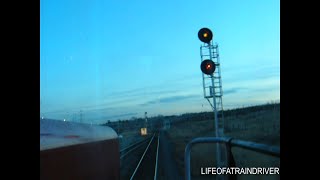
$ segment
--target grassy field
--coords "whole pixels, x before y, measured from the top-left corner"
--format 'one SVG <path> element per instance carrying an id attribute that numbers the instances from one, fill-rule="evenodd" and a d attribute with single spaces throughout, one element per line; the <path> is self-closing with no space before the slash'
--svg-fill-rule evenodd
<path id="1" fill-rule="evenodd" d="M 270 106 L 270 105 L 260 108 L 248 108 L 231 113 L 224 117 L 226 130 L 224 135 L 228 137 L 260 143 L 277 146 L 280 146 L 280 104 L 275 104 Z M 214 124 L 213 120 L 191 121 L 185 121 L 187 122 L 172 125 L 170 130 L 167 131 L 167 135 L 174 145 L 174 152 L 175 160 L 178 166 L 180 175 L 184 175 L 184 151 L 187 143 L 194 138 L 198 137 L 209 136 L 214 137 Z M 191 158 L 191 166 L 193 179 L 212 179 L 212 176 L 200 176 L 200 167 L 216 167 L 215 156 L 215 144 L 200 144 L 192 147 Z M 232 149 L 236 164 L 237 167 L 280 167 L 280 158 L 273 157 L 236 147 Z M 257 175 L 248 175 L 246 176 L 238 176 L 238 179 L 278 179 L 281 177 L 274 175 L 265 175 L 261 176 Z"/>

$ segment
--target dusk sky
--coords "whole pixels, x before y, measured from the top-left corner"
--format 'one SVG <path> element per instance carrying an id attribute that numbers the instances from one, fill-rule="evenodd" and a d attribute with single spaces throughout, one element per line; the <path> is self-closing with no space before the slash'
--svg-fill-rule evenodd
<path id="1" fill-rule="evenodd" d="M 272 101 L 280 101 L 280 0 L 274 0 L 170 0 L 134 0 L 40 0 L 40 116 L 46 118 L 79 121 L 81 110 L 83 121 L 87 123 L 103 123 L 109 120 L 128 119 L 132 117 L 144 117 L 144 112 L 148 112 L 148 116 L 165 115 L 175 115 L 191 112 L 212 111 L 211 107 L 203 96 L 200 51 L 201 42 L 198 38 L 197 33 L 203 27 L 210 28 L 214 33 L 213 41 L 219 44 L 220 59 L 221 65 L 224 109 L 228 109 L 245 106 L 262 104 Z"/>

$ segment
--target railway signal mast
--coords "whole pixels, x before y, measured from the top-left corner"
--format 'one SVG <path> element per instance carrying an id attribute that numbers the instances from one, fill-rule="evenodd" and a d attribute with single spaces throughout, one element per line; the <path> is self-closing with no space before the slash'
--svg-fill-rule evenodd
<path id="1" fill-rule="evenodd" d="M 218 137 L 223 136 L 224 132 L 224 126 L 222 96 L 222 89 L 221 74 L 219 54 L 218 47 L 218 43 L 212 44 L 213 34 L 211 30 L 207 28 L 201 28 L 198 33 L 198 37 L 203 43 L 200 48 L 201 63 L 200 67 L 202 72 L 203 86 L 204 98 L 207 99 L 214 112 L 214 116 L 215 136 Z M 217 147 L 217 164 L 220 168 L 224 163 L 226 161 L 221 158 L 225 157 L 222 153 L 221 147 L 218 142 Z M 213 102 L 211 103 L 210 98 Z"/>
<path id="2" fill-rule="evenodd" d="M 148 131 L 147 133 L 148 129 L 147 131 L 148 127 L 148 123 L 147 112 L 145 112 L 145 120 L 144 127 L 140 129 L 141 135 L 144 136 L 142 135 L 147 135 Z"/>
<path id="3" fill-rule="evenodd" d="M 147 112 L 145 112 L 145 128 L 147 128 L 148 124 Z"/>

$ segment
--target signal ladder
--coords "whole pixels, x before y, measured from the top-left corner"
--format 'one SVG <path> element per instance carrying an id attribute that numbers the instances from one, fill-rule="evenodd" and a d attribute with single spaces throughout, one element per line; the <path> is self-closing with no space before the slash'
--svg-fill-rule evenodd
<path id="1" fill-rule="evenodd" d="M 224 123 L 223 108 L 222 97 L 223 93 L 222 89 L 221 72 L 219 55 L 218 46 L 217 44 L 212 45 L 210 42 L 209 44 L 205 44 L 200 47 L 201 62 L 208 59 L 213 61 L 215 64 L 215 69 L 214 73 L 209 75 L 202 73 L 203 82 L 204 98 L 206 98 L 215 113 L 215 117 L 218 119 L 214 119 L 215 125 L 216 137 L 224 137 Z M 217 167 L 223 167 L 227 166 L 227 163 L 225 147 L 222 145 L 217 144 Z M 223 179 L 223 176 L 217 176 L 217 180 Z M 211 104 L 210 99 L 213 99 Z"/>
<path id="2" fill-rule="evenodd" d="M 218 48 L 218 44 L 211 45 L 205 44 L 200 47 L 201 62 L 207 59 L 208 59 L 212 60 L 215 64 L 216 65 L 216 69 L 213 74 L 213 76 L 202 73 L 203 80 L 203 84 L 204 96 L 208 101 L 213 109 L 214 111 L 214 107 L 213 105 L 210 101 L 211 98 L 215 98 L 216 102 L 216 107 L 218 114 L 218 131 L 220 136 L 223 136 L 224 132 L 224 125 L 223 106 L 222 99 L 223 93 L 222 89 L 221 72 L 219 54 Z"/>

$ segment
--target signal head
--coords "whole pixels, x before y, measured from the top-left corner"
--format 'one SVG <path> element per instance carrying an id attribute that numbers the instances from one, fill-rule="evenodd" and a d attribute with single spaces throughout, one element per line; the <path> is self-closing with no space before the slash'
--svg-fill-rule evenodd
<path id="1" fill-rule="evenodd" d="M 198 37 L 200 40 L 201 41 L 205 43 L 210 43 L 211 39 L 212 41 L 213 35 L 213 34 L 211 30 L 207 28 L 204 28 L 200 29 L 198 33 Z"/>
<path id="2" fill-rule="evenodd" d="M 207 60 L 202 61 L 201 66 L 201 70 L 204 74 L 211 75 L 213 74 L 216 68 L 216 67 L 215 63 L 211 60 L 207 59 Z"/>

